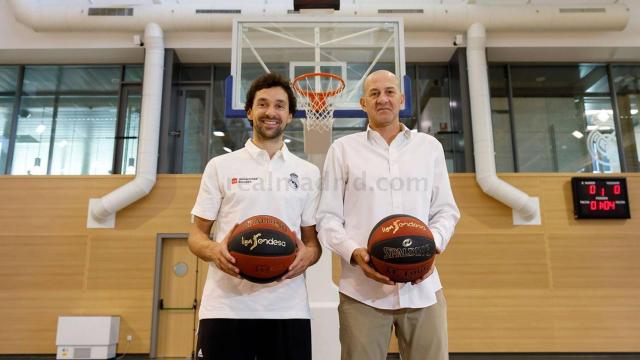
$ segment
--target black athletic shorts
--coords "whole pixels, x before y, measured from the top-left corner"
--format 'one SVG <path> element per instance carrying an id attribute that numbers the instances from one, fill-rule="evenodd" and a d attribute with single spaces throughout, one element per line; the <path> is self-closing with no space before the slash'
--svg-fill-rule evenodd
<path id="1" fill-rule="evenodd" d="M 311 332 L 309 319 L 202 319 L 199 323 L 197 345 L 195 355 L 195 360 L 311 360 Z"/>

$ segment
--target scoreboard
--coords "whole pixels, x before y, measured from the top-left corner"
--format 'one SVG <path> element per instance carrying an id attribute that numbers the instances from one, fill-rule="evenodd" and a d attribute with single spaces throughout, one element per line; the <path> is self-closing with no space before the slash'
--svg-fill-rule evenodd
<path id="1" fill-rule="evenodd" d="M 574 177 L 571 179 L 574 207 L 574 214 L 577 219 L 599 218 L 600 219 L 626 219 L 630 218 L 630 213 L 628 199 L 626 180 L 625 178 L 594 177 Z"/>

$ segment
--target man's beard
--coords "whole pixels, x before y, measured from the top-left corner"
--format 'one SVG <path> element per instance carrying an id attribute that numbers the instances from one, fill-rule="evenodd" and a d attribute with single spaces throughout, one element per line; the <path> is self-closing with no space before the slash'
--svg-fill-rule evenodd
<path id="1" fill-rule="evenodd" d="M 254 121 L 254 124 L 253 129 L 261 140 L 273 140 L 279 138 L 284 132 L 284 128 L 279 127 L 279 126 L 275 129 L 273 131 L 269 132 L 264 131 L 262 125 L 261 125 L 256 121 Z"/>

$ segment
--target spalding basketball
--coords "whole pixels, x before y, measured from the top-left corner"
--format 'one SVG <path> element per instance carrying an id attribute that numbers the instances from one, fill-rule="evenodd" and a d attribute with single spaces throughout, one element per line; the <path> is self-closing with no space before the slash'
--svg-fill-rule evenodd
<path id="1" fill-rule="evenodd" d="M 249 218 L 240 223 L 229 237 L 228 246 L 229 252 L 236 260 L 236 265 L 239 269 L 242 277 L 250 281 L 258 283 L 268 283 L 277 280 L 287 272 L 289 267 L 294 260 L 296 251 L 295 235 L 284 222 L 275 217 L 266 215 L 257 215 Z"/>
<path id="2" fill-rule="evenodd" d="M 368 242 L 368 249 L 371 259 L 371 263 L 375 270 L 382 274 L 388 276 L 393 282 L 409 282 L 419 279 L 427 273 L 431 268 L 435 259 L 436 247 L 432 234 L 428 227 L 419 219 L 410 215 L 396 214 L 387 217 L 379 221 L 374 227 L 370 234 Z"/>

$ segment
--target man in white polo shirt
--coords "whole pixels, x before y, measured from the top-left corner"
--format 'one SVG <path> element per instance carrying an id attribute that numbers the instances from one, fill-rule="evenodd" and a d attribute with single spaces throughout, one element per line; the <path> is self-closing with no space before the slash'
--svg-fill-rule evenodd
<path id="1" fill-rule="evenodd" d="M 266 74 L 256 79 L 248 91 L 245 110 L 253 128 L 253 136 L 242 149 L 216 157 L 209 161 L 204 171 L 198 196 L 192 212 L 195 222 L 191 229 L 188 241 L 191 251 L 210 264 L 200 306 L 196 359 L 281 360 L 285 359 L 300 360 L 311 359 L 310 317 L 304 271 L 319 259 L 321 252 L 315 228 L 315 214 L 318 202 L 320 174 L 318 168 L 290 153 L 283 141 L 284 130 L 291 121 L 296 109 L 296 100 L 288 81 L 276 74 Z M 267 284 L 257 284 L 241 279 L 233 257 L 229 253 L 227 247 L 228 235 L 236 224 L 254 215 L 272 215 L 285 222 L 299 236 L 297 256 L 282 280 Z M 213 227 L 213 241 L 208 239 Z"/>
<path id="2" fill-rule="evenodd" d="M 380 220 L 391 214 L 408 214 L 421 219 L 431 230 L 439 253 L 445 249 L 460 215 L 451 191 L 442 146 L 435 138 L 423 133 L 413 133 L 399 122 L 399 111 L 404 101 L 398 78 L 388 71 L 376 71 L 368 76 L 363 85 L 364 92 L 359 104 L 368 115 L 368 130 L 338 139 L 331 146 L 326 157 L 323 175 L 323 190 L 317 216 L 320 241 L 341 257 L 340 300 L 340 337 L 343 360 L 386 360 L 392 325 L 396 330 L 402 359 L 420 359 L 437 360 L 448 359 L 446 304 L 438 274 L 434 266 L 431 272 L 413 283 L 394 283 L 387 277 L 375 271 L 369 264 L 370 257 L 367 251 L 368 237 L 374 225 Z"/>

